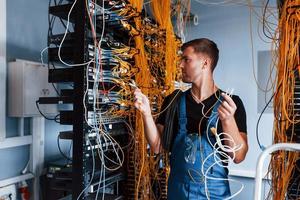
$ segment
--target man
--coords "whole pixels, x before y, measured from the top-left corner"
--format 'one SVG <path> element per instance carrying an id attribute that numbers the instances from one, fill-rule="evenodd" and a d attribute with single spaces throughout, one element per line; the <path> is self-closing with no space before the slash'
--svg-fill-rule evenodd
<path id="1" fill-rule="evenodd" d="M 146 137 L 152 149 L 155 153 L 159 153 L 163 147 L 171 153 L 170 160 L 171 171 L 168 183 L 168 200 L 201 199 L 221 199 L 230 198 L 231 195 L 227 178 L 228 174 L 227 165 L 230 156 L 236 164 L 243 161 L 248 150 L 246 130 L 246 113 L 242 102 L 238 96 L 226 94 L 216 86 L 213 77 L 213 72 L 217 64 L 219 55 L 219 51 L 216 44 L 211 40 L 204 38 L 200 38 L 185 43 L 182 47 L 182 56 L 180 64 L 182 71 L 182 78 L 184 82 L 193 84 L 191 89 L 178 95 L 178 91 L 176 91 L 165 99 L 162 108 L 162 112 L 155 123 L 151 114 L 151 110 L 148 98 L 137 88 L 134 93 L 135 97 L 135 107 L 142 113 L 144 124 Z"/>

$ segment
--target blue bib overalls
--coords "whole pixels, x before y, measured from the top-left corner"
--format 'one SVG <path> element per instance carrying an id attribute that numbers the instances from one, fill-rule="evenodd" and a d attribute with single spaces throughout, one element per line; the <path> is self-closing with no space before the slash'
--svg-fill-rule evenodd
<path id="1" fill-rule="evenodd" d="M 199 136 L 199 134 L 188 134 L 186 127 L 187 123 L 186 112 L 186 91 L 181 97 L 179 105 L 178 121 L 179 123 L 179 131 L 175 138 L 172 149 L 170 160 L 171 171 L 168 182 L 168 200 L 204 200 L 208 199 L 215 200 L 222 200 L 230 196 L 229 184 L 227 180 L 219 180 L 205 179 L 201 171 L 202 166 L 204 159 L 205 162 L 203 166 L 205 171 L 209 170 L 206 176 L 222 179 L 227 179 L 227 172 L 223 166 L 213 164 L 215 163 L 214 156 L 210 156 L 209 159 L 205 160 L 214 150 L 214 149 L 208 141 L 207 134 L 214 146 L 215 140 L 214 135 L 209 132 L 209 134 L 203 133 Z M 210 127 L 214 126 L 217 119 L 217 110 L 220 104 L 219 100 L 214 106 L 211 114 L 208 120 L 208 131 Z M 186 162 L 186 151 L 191 143 L 196 146 L 195 151 L 194 162 Z M 205 188 L 207 188 L 207 192 L 205 192 Z M 212 164 L 214 166 L 209 168 Z"/>

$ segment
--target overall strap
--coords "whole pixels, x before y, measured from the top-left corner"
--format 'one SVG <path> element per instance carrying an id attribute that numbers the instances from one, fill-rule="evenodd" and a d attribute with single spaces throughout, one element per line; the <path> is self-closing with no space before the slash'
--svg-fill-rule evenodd
<path id="1" fill-rule="evenodd" d="M 179 126 L 179 134 L 183 133 L 184 131 L 186 134 L 187 130 L 186 127 L 187 123 L 186 112 L 186 92 L 184 92 L 180 99 L 179 108 L 178 120 Z"/>

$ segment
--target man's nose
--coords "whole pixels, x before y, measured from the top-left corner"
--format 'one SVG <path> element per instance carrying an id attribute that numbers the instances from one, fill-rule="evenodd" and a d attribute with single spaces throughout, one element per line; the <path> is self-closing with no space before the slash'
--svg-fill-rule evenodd
<path id="1" fill-rule="evenodd" d="M 179 63 L 179 66 L 182 70 L 184 67 L 182 59 Z"/>

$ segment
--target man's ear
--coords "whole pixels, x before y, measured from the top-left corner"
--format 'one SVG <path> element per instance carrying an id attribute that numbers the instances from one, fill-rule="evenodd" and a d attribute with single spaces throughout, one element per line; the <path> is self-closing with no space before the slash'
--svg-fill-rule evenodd
<path id="1" fill-rule="evenodd" d="M 204 66 L 210 68 L 211 68 L 212 60 L 209 58 L 205 58 L 204 62 Z"/>
<path id="2" fill-rule="evenodd" d="M 203 69 L 204 69 L 208 67 L 208 62 L 206 58 L 205 60 L 203 60 L 202 70 Z"/>

